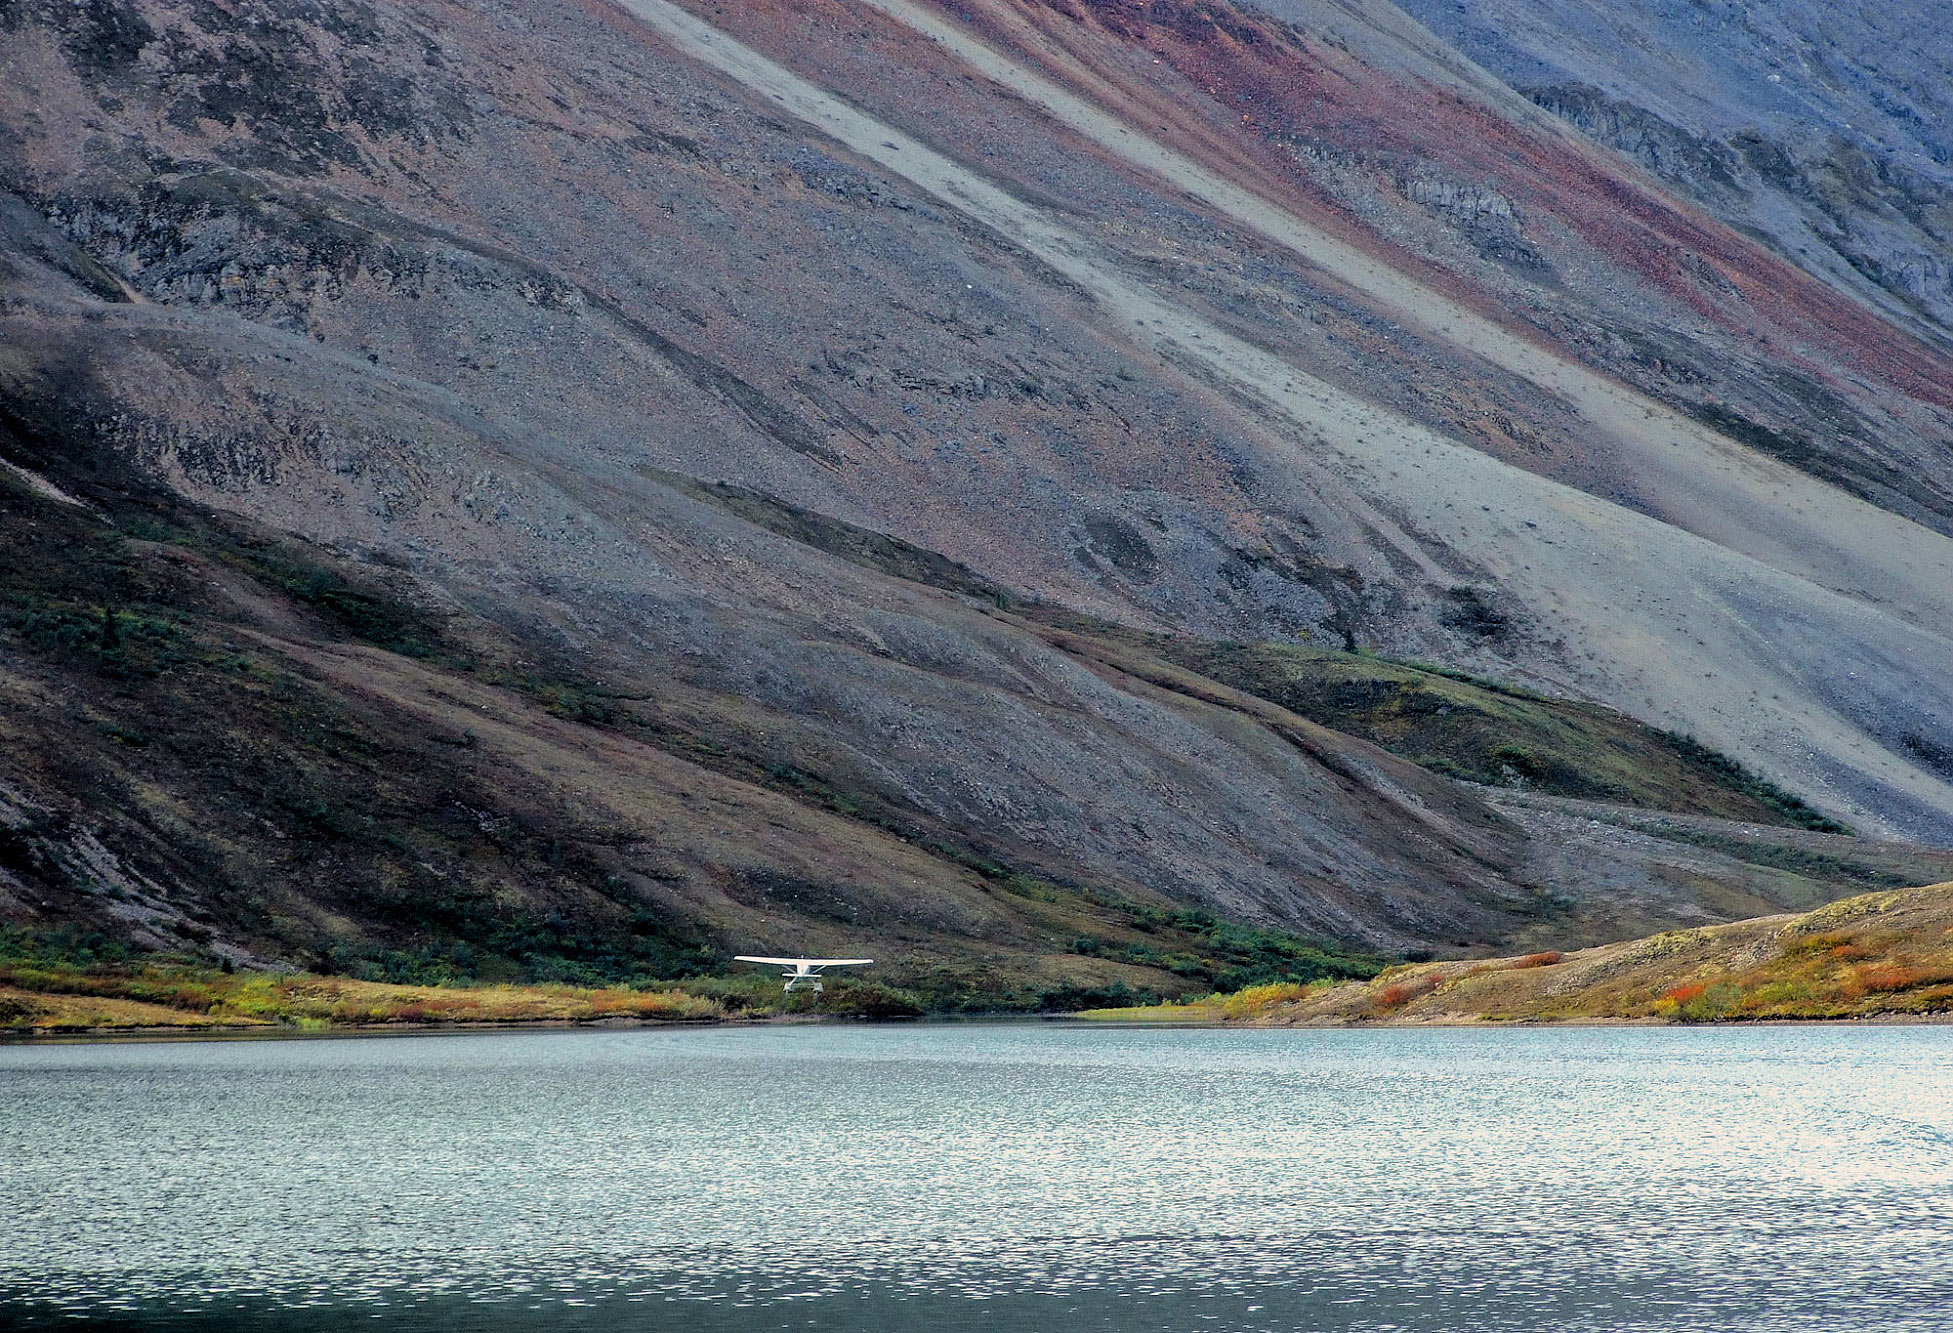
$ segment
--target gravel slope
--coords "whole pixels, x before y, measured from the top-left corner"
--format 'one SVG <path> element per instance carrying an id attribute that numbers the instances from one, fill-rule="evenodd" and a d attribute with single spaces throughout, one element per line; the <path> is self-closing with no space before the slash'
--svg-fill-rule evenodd
<path id="1" fill-rule="evenodd" d="M 1356 519 L 1403 531 L 1396 548 L 1405 560 L 1424 561 L 1413 533 L 1438 533 L 1452 550 L 1483 566 L 1571 640 L 1588 691 L 1635 700 L 1805 788 L 1820 791 L 1872 827 L 1953 837 L 1953 784 L 1888 739 L 1895 717 L 1912 718 L 1934 735 L 1953 717 L 1953 641 L 1938 628 L 1953 624 L 1953 542 L 1694 426 L 1667 410 L 1521 339 L 1084 103 L 904 0 L 873 0 L 1113 152 L 1138 163 L 1323 267 L 1437 338 L 1457 342 L 1575 403 L 1593 425 L 1628 450 L 1679 519 L 1664 523 L 1522 471 L 1339 390 L 1129 277 L 1085 235 L 892 126 L 874 119 L 664 0 L 621 0 L 674 45 L 1027 250 L 1093 296 L 1110 321 L 1165 363 L 1197 366 L 1255 396 L 1288 424 L 1292 468 L 1335 476 Z"/>
<path id="2" fill-rule="evenodd" d="M 1924 0 L 1847 5 L 1795 0 L 1762 5 L 1671 0 L 1551 0 L 1401 0 L 1402 6 L 1455 48 L 1530 98 L 1645 166 L 1728 221 L 1770 235 L 1778 251 L 1913 328 L 1953 337 L 1953 132 L 1953 21 L 1945 6 Z M 1269 12 L 1291 14 L 1303 7 L 1286 0 L 1261 0 Z"/>

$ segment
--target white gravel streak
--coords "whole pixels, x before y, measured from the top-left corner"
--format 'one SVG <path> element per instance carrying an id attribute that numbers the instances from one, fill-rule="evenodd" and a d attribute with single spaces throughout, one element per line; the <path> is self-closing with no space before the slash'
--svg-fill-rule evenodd
<path id="1" fill-rule="evenodd" d="M 1333 387 L 1144 286 L 1088 237 L 963 165 L 839 99 L 665 0 L 614 0 L 678 49 L 1007 239 L 1091 293 L 1109 324 L 1172 365 L 1224 378 L 1287 419 L 1298 472 L 1333 474 L 1375 525 L 1417 552 L 1405 526 L 1446 543 L 1565 636 L 1582 691 L 1652 721 L 1687 729 L 1797 787 L 1866 829 L 1919 831 L 1918 819 L 1888 819 L 1880 789 L 1939 812 L 1953 837 L 1953 788 L 1867 730 L 1900 701 L 1943 735 L 1953 718 L 1953 542 L 1724 439 L 1605 377 L 1518 337 L 1112 117 L 906 0 L 867 0 L 1115 154 L 1334 274 L 1404 323 L 1457 344 L 1574 404 L 1646 479 L 1675 519 L 1665 523 L 1521 470 Z"/>

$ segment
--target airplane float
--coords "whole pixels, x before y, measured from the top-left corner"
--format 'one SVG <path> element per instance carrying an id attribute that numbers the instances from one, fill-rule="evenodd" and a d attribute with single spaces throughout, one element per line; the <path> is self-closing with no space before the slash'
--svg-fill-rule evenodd
<path id="1" fill-rule="evenodd" d="M 844 959 L 817 959 L 751 956 L 735 956 L 735 961 L 741 961 L 782 966 L 789 969 L 781 974 L 786 978 L 783 992 L 790 993 L 802 982 L 809 983 L 816 994 L 824 990 L 820 977 L 824 968 L 869 965 L 875 960 L 866 958 Z"/>

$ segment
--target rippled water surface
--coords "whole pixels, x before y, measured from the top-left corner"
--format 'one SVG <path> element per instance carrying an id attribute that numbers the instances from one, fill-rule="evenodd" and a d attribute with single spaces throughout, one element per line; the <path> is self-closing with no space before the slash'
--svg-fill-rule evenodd
<path id="1" fill-rule="evenodd" d="M 0 1324 L 126 1323 L 132 1327 L 501 1329 L 1444 1330 L 1953 1330 L 1953 1028 L 1604 1029 L 1495 1031 L 1211 1031 L 974 1024 L 632 1031 L 0 1048 Z"/>

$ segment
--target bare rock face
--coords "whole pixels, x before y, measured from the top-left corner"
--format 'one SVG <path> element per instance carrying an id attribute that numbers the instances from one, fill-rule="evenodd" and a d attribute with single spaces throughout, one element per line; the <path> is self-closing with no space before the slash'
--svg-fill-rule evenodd
<path id="1" fill-rule="evenodd" d="M 1953 136 L 1953 24 L 1942 5 L 1705 4 L 1642 0 L 1626 4 L 1532 3 L 1527 0 L 1405 1 L 1402 7 L 1463 53 L 1542 107 L 1635 160 L 1722 219 L 1765 237 L 1792 262 L 1874 303 L 1902 325 L 1943 339 L 1953 332 Z"/>
<path id="2" fill-rule="evenodd" d="M 1564 910 L 1575 874 L 1474 793 L 1382 752 L 1012 613 L 1026 599 L 1129 628 L 1413 655 L 1595 701 L 1714 744 L 1865 831 L 1953 843 L 1953 360 L 1575 136 L 1385 6 L 1267 14 L 1212 5 L 826 3 L 724 6 L 524 0 L 514 4 L 14 0 L 0 7 L 0 387 L 10 404 L 6 459 L 112 514 L 115 471 L 404 580 L 517 657 L 548 658 L 643 704 L 639 725 L 747 764 L 725 780 L 845 789 L 915 822 L 876 833 L 845 894 L 789 892 L 784 913 L 880 912 L 933 939 L 992 928 L 939 884 L 899 905 L 876 883 L 919 837 L 956 839 L 1062 885 L 1395 948 L 1508 938 Z M 647 795 L 615 817 L 679 858 L 675 894 L 710 935 L 822 874 L 776 850 L 740 861 Z M 868 534 L 869 561 L 700 496 L 702 479 Z M 504 753 L 544 791 L 595 800 L 607 781 L 509 738 Z M 256 619 L 314 674 L 332 674 L 307 637 Z M 404 676 L 386 707 L 423 697 Z"/>

